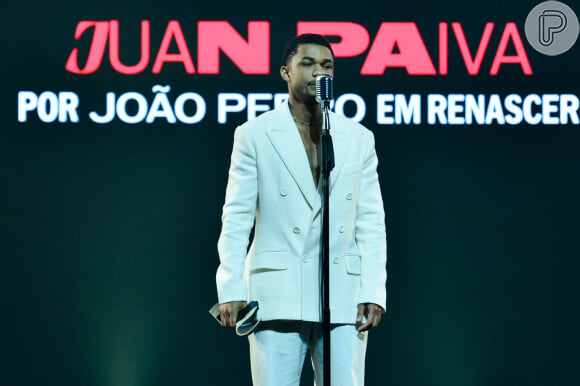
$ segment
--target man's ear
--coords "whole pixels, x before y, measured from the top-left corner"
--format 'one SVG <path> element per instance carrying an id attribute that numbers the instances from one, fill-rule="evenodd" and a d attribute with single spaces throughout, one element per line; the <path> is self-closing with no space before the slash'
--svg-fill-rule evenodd
<path id="1" fill-rule="evenodd" d="M 287 66 L 281 66 L 280 69 L 280 74 L 283 80 L 287 82 L 289 81 L 289 70 Z"/>

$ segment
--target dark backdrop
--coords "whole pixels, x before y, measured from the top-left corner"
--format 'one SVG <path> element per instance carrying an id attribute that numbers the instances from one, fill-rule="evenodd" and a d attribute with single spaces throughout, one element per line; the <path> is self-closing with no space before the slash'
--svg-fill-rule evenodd
<path id="1" fill-rule="evenodd" d="M 488 20 L 497 23 L 479 75 L 468 76 L 450 28 L 449 76 L 409 76 L 404 69 L 388 68 L 383 76 L 359 76 L 365 55 L 337 60 L 337 93 L 354 92 L 366 97 L 368 110 L 364 123 L 374 132 L 387 219 L 389 257 L 388 310 L 379 329 L 370 333 L 366 376 L 368 385 L 570 385 L 578 383 L 580 182 L 579 125 L 376 125 L 373 107 L 376 93 L 499 93 L 578 93 L 579 43 L 566 53 L 552 58 L 535 52 L 524 37 L 524 20 L 536 1 L 432 2 L 420 1 L 334 4 L 166 1 L 150 2 L 43 2 L 34 0 L 1 4 L 2 71 L 0 142 L 0 324 L 0 385 L 61 385 L 106 386 L 251 384 L 246 340 L 219 328 L 206 312 L 216 299 L 214 276 L 218 263 L 216 250 L 233 130 L 246 116 L 233 114 L 227 125 L 217 125 L 215 99 L 218 92 L 286 92 L 276 70 L 283 45 L 295 33 L 298 20 L 350 21 L 364 25 L 373 40 L 382 21 L 415 21 L 436 65 L 438 22 L 461 22 L 473 51 Z M 180 21 L 192 55 L 196 52 L 195 28 L 198 20 L 227 20 L 244 35 L 248 20 L 271 21 L 271 66 L 270 75 L 244 75 L 222 54 L 220 75 L 187 75 L 180 64 L 166 64 L 159 75 L 150 71 L 168 20 Z M 172 95 L 195 90 L 208 101 L 207 119 L 196 125 L 163 123 L 128 125 L 117 120 L 102 126 L 88 120 L 88 110 L 103 110 L 106 91 L 137 91 L 151 98 L 154 84 L 171 85 Z M 105 62 L 94 75 L 74 75 L 64 69 L 73 47 L 88 47 L 89 40 L 75 41 L 74 32 L 79 20 L 120 20 L 123 61 L 137 62 L 140 20 L 151 20 L 152 59 L 145 72 L 131 76 L 118 74 Z M 25 124 L 17 121 L 17 93 L 21 91 L 75 91 L 80 97 L 79 123 L 41 123 L 33 114 Z M 506 21 L 516 23 L 535 74 L 524 76 L 519 65 L 503 65 L 496 77 L 488 72 Z M 303 378 L 312 379 L 308 365 Z"/>

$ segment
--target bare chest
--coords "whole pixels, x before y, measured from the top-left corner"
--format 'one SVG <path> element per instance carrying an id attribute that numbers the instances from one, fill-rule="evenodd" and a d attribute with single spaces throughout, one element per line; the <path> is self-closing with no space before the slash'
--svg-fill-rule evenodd
<path id="1" fill-rule="evenodd" d="M 302 130 L 299 130 L 300 134 L 306 153 L 315 185 L 317 185 L 319 177 L 320 170 L 319 149 L 318 143 L 313 141 L 312 137 L 306 132 Z"/>

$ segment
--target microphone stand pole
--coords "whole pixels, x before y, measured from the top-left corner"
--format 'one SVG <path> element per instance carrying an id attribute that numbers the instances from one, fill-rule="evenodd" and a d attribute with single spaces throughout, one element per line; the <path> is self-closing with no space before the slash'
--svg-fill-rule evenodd
<path id="1" fill-rule="evenodd" d="M 329 181 L 330 173 L 335 165 L 333 145 L 330 133 L 329 110 L 330 101 L 323 101 L 321 104 L 323 115 L 323 123 L 321 135 L 321 151 L 322 149 L 321 162 L 322 185 L 323 191 L 322 212 L 323 216 L 322 235 L 321 251 L 323 267 L 322 274 L 323 296 L 322 294 L 323 317 L 323 386 L 331 386 L 331 363 L 330 359 L 331 349 L 331 325 L 330 308 L 329 285 L 330 272 L 329 271 L 329 200 Z"/>

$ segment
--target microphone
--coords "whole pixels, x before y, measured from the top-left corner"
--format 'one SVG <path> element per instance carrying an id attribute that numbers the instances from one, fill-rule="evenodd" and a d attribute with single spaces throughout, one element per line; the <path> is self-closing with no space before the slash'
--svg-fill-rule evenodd
<path id="1" fill-rule="evenodd" d="M 316 76 L 315 83 L 315 90 L 316 88 L 315 98 L 316 102 L 320 104 L 324 107 L 329 107 L 330 102 L 333 98 L 333 79 L 330 75 L 322 74 Z"/>

